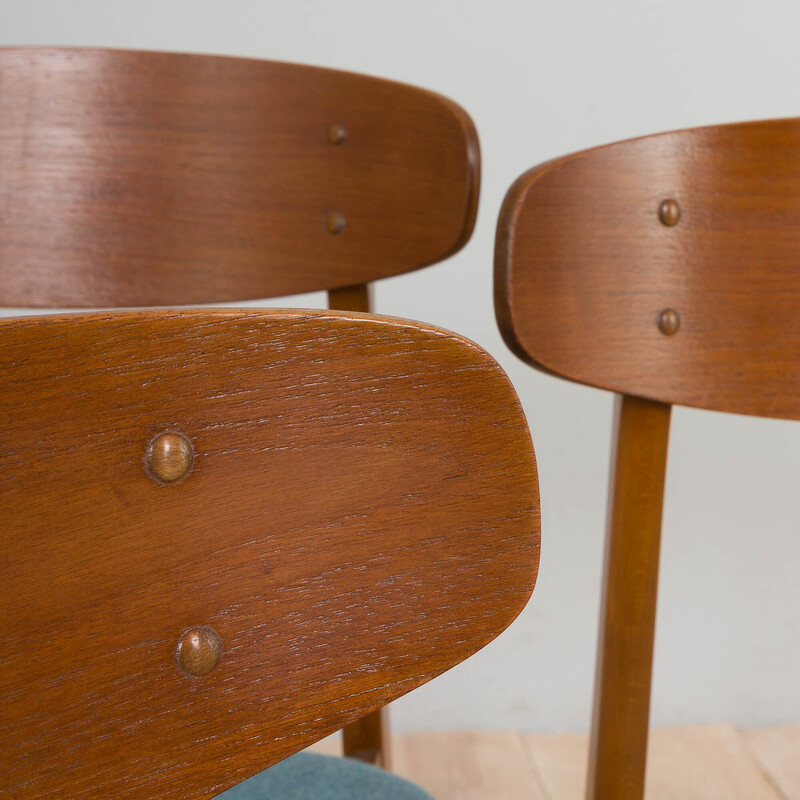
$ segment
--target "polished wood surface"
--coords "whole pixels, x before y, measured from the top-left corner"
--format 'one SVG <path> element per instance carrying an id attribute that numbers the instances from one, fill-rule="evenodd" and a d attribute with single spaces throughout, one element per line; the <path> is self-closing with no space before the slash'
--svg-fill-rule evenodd
<path id="1" fill-rule="evenodd" d="M 351 723 L 343 729 L 343 751 L 345 755 L 387 769 L 391 769 L 392 758 L 391 754 L 390 727 L 389 713 L 387 707 L 382 707 Z M 330 308 L 345 311 L 372 312 L 372 286 L 368 283 L 364 283 L 328 291 L 328 303 Z"/>
<path id="2" fill-rule="evenodd" d="M 535 582 L 539 541 L 538 492 L 532 446 L 522 410 L 506 375 L 484 351 L 458 336 L 421 324 L 353 313 L 219 310 L 27 318 L 0 321 L 3 440 L 0 626 L 5 640 L 0 670 L 0 790 L 16 798 L 208 798 L 442 672 L 492 640 L 522 609 Z M 179 431 L 194 445 L 194 467 L 182 481 L 161 485 L 149 477 L 142 459 L 149 442 L 162 431 Z M 175 647 L 187 631 L 210 628 L 222 643 L 219 661 L 204 677 L 190 677 L 178 665 Z"/>
<path id="3" fill-rule="evenodd" d="M 475 128 L 467 115 L 451 101 L 426 91 L 375 78 L 303 66 L 215 56 L 61 48 L 0 48 L 0 305 L 58 307 L 169 305 L 221 302 L 337 288 L 402 273 L 438 261 L 458 250 L 472 233 L 478 198 L 479 152 Z"/>
<path id="4" fill-rule="evenodd" d="M 614 450 L 611 467 L 610 510 L 606 543 L 603 597 L 601 612 L 587 797 L 593 800 L 639 800 L 644 793 L 662 513 L 671 406 L 635 397 L 618 396 L 615 411 Z"/>
<path id="5" fill-rule="evenodd" d="M 524 174 L 510 190 L 501 213 L 498 232 L 495 293 L 498 318 L 506 341 L 521 357 L 549 371 L 586 384 L 667 403 L 783 418 L 800 419 L 800 120 L 781 120 L 679 131 L 615 144 L 553 160 Z M 666 336 L 658 321 L 667 308 L 679 317 L 679 328 Z"/>

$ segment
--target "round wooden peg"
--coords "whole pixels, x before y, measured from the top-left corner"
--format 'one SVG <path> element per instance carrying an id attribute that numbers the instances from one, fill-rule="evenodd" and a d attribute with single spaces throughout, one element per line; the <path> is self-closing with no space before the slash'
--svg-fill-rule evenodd
<path id="1" fill-rule="evenodd" d="M 211 628 L 204 626 L 199 626 L 189 629 L 178 641 L 175 652 L 175 656 L 178 666 L 185 674 L 196 677 L 202 677 L 213 671 L 219 664 L 222 654 L 222 643 L 218 634 Z"/>
<path id="2" fill-rule="evenodd" d="M 183 434 L 168 432 L 155 436 L 148 445 L 145 456 L 145 464 L 148 474 L 158 482 L 166 484 L 174 483 L 184 478 L 190 472 L 194 459 L 194 450 L 190 441 Z"/>
<path id="3" fill-rule="evenodd" d="M 327 229 L 332 235 L 340 234 L 346 228 L 346 221 L 344 216 L 339 213 L 330 213 L 327 218 Z"/>
<path id="4" fill-rule="evenodd" d="M 329 127 L 327 136 L 329 144 L 340 144 L 345 141 L 347 134 L 347 130 L 343 124 L 335 123 Z"/>
<path id="5" fill-rule="evenodd" d="M 660 204 L 658 210 L 658 217 L 662 224 L 669 227 L 675 226 L 679 221 L 681 214 L 681 210 L 679 204 L 673 199 L 665 199 Z"/>
<path id="6" fill-rule="evenodd" d="M 660 314 L 658 320 L 658 325 L 659 329 L 664 335 L 669 336 L 673 335 L 680 329 L 680 317 L 677 311 L 671 308 L 666 308 Z"/>

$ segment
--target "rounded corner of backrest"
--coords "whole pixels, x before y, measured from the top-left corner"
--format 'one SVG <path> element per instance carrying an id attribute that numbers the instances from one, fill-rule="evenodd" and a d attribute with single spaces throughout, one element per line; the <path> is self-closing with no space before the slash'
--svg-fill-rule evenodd
<path id="1" fill-rule="evenodd" d="M 495 452 L 495 458 L 508 458 L 510 446 L 516 449 L 509 463 L 513 463 L 513 476 L 509 471 L 508 478 L 516 481 L 517 500 L 525 506 L 530 515 L 530 554 L 528 558 L 529 572 L 527 582 L 521 582 L 516 587 L 513 597 L 510 596 L 503 630 L 510 625 L 523 610 L 532 596 L 538 578 L 541 535 L 541 514 L 539 476 L 534 439 L 521 398 L 512 380 L 495 356 L 479 344 L 460 334 L 444 331 L 456 344 L 472 354 L 476 366 L 488 376 L 492 375 L 494 398 L 492 405 L 496 413 L 505 417 L 501 426 L 507 438 L 506 444 Z M 510 482 L 507 491 L 513 495 Z M 485 389 L 480 394 L 487 394 Z"/>
<path id="2" fill-rule="evenodd" d="M 474 231 L 479 207 L 482 172 L 482 161 L 479 134 L 475 122 L 466 110 L 450 99 L 450 105 L 461 126 L 465 142 L 467 194 L 463 226 L 454 246 L 447 256 L 453 255 L 465 246 L 470 239 Z"/>
<path id="3" fill-rule="evenodd" d="M 569 156 L 542 163 L 524 172 L 511 184 L 504 197 L 498 217 L 495 237 L 493 283 L 493 294 L 495 318 L 504 343 L 521 360 L 538 369 L 549 373 L 549 368 L 539 360 L 535 340 L 525 337 L 520 328 L 520 318 L 526 316 L 522 300 L 519 296 L 519 279 L 527 271 L 526 254 L 521 257 L 521 265 L 517 260 L 518 250 L 515 246 L 518 234 L 525 223 L 520 223 L 520 218 L 537 183 L 545 177 L 552 169 L 573 156 Z"/>
<path id="4" fill-rule="evenodd" d="M 515 329 L 512 306 L 511 289 L 513 241 L 515 219 L 519 207 L 520 197 L 524 190 L 526 174 L 515 181 L 506 193 L 501 206 L 496 227 L 495 236 L 493 280 L 493 298 L 496 323 L 506 346 L 520 359 L 527 360 L 527 354 L 518 337 Z"/>
<path id="5" fill-rule="evenodd" d="M 432 91 L 415 87 L 410 87 L 414 91 L 426 96 L 441 107 L 452 120 L 458 132 L 458 142 L 453 136 L 451 142 L 445 146 L 449 150 L 460 149 L 463 154 L 462 198 L 458 203 L 461 213 L 449 235 L 449 241 L 442 251 L 418 266 L 427 266 L 445 261 L 460 251 L 470 240 L 474 232 L 479 206 L 482 171 L 482 161 L 480 140 L 476 124 L 469 112 L 460 104 L 448 96 Z"/>

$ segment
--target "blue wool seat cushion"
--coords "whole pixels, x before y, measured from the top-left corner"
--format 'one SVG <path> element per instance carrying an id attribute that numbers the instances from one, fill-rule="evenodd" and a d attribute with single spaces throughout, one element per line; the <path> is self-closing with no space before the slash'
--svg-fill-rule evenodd
<path id="1" fill-rule="evenodd" d="M 429 794 L 413 784 L 379 768 L 352 759 L 327 756 L 302 752 L 294 755 L 217 796 L 223 800 L 432 800 Z"/>

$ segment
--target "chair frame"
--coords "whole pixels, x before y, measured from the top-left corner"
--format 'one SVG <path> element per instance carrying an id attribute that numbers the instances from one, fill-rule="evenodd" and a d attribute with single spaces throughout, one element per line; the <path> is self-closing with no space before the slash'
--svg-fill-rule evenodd
<path id="1" fill-rule="evenodd" d="M 608 520 L 587 793 L 588 800 L 641 800 L 644 793 L 660 542 L 669 431 L 672 404 L 785 419 L 800 419 L 800 331 L 795 321 L 800 299 L 800 240 L 796 233 L 800 220 L 800 119 L 786 119 L 697 128 L 615 143 L 555 159 L 524 173 L 508 191 L 498 223 L 495 263 L 495 304 L 498 323 L 507 345 L 527 363 L 546 373 L 616 393 Z"/>

